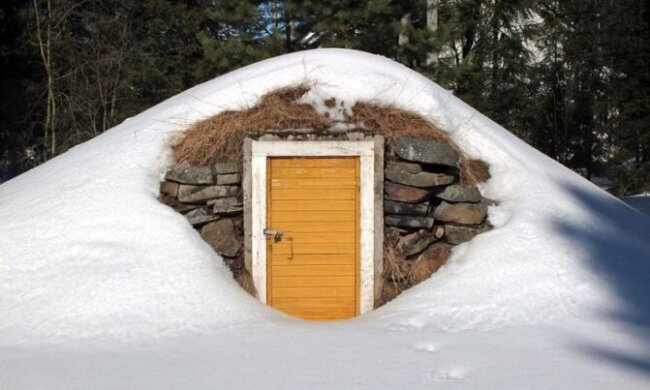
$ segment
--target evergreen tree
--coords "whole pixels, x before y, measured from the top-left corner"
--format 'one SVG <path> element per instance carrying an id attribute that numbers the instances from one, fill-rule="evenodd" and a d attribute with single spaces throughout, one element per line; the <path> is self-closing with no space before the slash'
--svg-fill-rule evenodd
<path id="1" fill-rule="evenodd" d="M 37 92 L 30 88 L 30 77 L 38 71 L 32 59 L 35 54 L 28 45 L 23 44 L 23 33 L 25 29 L 24 8 L 24 2 L 14 1 L 1 2 L 0 9 L 0 183 L 38 163 L 43 162 L 36 159 L 34 136 L 36 126 L 29 120 L 30 104 L 30 92 Z"/>
<path id="2" fill-rule="evenodd" d="M 442 57 L 438 66 L 439 82 L 455 91 L 457 95 L 501 124 L 522 136 L 527 136 L 532 116 L 528 109 L 534 99 L 528 72 L 531 59 L 531 54 L 525 43 L 532 33 L 532 29 L 527 23 L 532 14 L 534 2 L 526 0 L 499 1 L 495 0 L 447 0 L 440 3 L 440 27 L 435 36 Z"/>
<path id="3" fill-rule="evenodd" d="M 363 50 L 390 57 L 428 76 L 550 156 L 586 176 L 605 174 L 616 178 L 612 190 L 622 194 L 650 189 L 650 93 L 648 0 L 577 0 L 321 0 L 141 0 L 17 0 L 3 2 L 0 8 L 0 181 L 98 134 L 146 108 L 193 85 L 248 64 L 284 53 L 318 47 L 342 47 Z"/>
<path id="4" fill-rule="evenodd" d="M 650 83 L 650 1 L 623 0 L 618 2 L 607 10 L 608 21 L 607 26 L 608 31 L 602 43 L 603 48 L 608 54 L 608 93 L 606 98 L 610 105 L 610 114 L 613 118 L 608 138 L 612 145 L 610 166 L 612 171 L 611 175 L 614 179 L 613 191 L 620 194 L 645 192 L 650 192 L 650 91 L 648 87 Z"/>

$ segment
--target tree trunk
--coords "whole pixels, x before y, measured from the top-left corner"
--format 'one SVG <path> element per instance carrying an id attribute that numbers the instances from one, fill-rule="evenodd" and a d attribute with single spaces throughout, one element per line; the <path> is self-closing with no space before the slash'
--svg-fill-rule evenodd
<path id="1" fill-rule="evenodd" d="M 56 152 L 56 132 L 55 128 L 56 114 L 57 109 L 56 105 L 54 89 L 54 80 L 52 68 L 51 47 L 51 40 L 52 30 L 51 21 L 52 9 L 50 0 L 46 2 L 48 22 L 44 22 L 41 17 L 38 1 L 33 0 L 34 9 L 36 21 L 37 39 L 41 58 L 46 76 L 46 87 L 47 91 L 46 106 L 46 115 L 43 132 L 44 136 L 43 141 L 46 152 L 46 157 L 49 150 L 50 156 L 54 156 Z"/>
<path id="2" fill-rule="evenodd" d="M 491 80 L 492 78 L 491 87 L 491 92 L 492 98 L 495 98 L 499 81 L 498 69 L 499 61 L 499 19 L 498 6 L 496 0 L 493 5 L 493 11 L 491 23 L 492 45 L 491 51 L 492 57 Z"/>
<path id="3" fill-rule="evenodd" d="M 402 47 L 408 45 L 410 40 L 409 39 L 408 32 L 410 24 L 411 24 L 410 19 L 410 13 L 406 13 L 400 20 L 400 28 L 401 26 L 400 32 L 398 36 L 398 46 Z"/>
<path id="4" fill-rule="evenodd" d="M 293 35 L 292 27 L 292 23 L 291 16 L 285 11 L 284 15 L 285 33 L 285 50 L 287 53 L 292 52 L 292 33 Z"/>
<path id="5" fill-rule="evenodd" d="M 427 0 L 426 24 L 428 28 L 432 35 L 438 30 L 438 9 L 440 0 Z M 428 54 L 426 62 L 427 65 L 437 65 L 438 61 L 438 53 L 434 50 Z"/>

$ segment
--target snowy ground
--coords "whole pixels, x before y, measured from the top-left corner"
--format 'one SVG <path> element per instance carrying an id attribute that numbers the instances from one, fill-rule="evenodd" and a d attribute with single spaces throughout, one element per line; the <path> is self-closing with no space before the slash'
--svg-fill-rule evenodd
<path id="1" fill-rule="evenodd" d="M 512 327 L 486 332 L 465 331 L 448 333 L 433 329 L 382 327 L 360 320 L 356 323 L 333 325 L 283 323 L 266 326 L 258 324 L 213 333 L 154 342 L 118 345 L 68 344 L 58 347 L 40 348 L 38 352 L 22 349 L 4 349 L 0 363 L 3 368 L 3 388 L 33 389 L 59 387 L 70 389 L 205 389 L 209 388 L 320 389 L 344 388 L 373 389 L 409 389 L 447 386 L 451 388 L 508 389 L 536 388 L 545 389 L 643 389 L 649 384 L 647 348 L 620 329 L 574 325 L 567 327 L 548 326 Z"/>
<path id="2" fill-rule="evenodd" d="M 430 388 L 436 383 L 460 388 L 603 388 L 646 389 L 650 383 L 650 219 L 533 149 L 438 86 L 406 68 L 381 57 L 346 50 L 323 50 L 296 53 L 256 64 L 186 91 L 52 160 L 0 186 L 0 389 L 319 388 Z M 169 138 L 189 123 L 225 109 L 247 107 L 269 89 L 306 81 L 314 86 L 306 100 L 317 104 L 334 95 L 351 105 L 358 100 L 371 100 L 415 110 L 440 124 L 469 156 L 489 162 L 492 178 L 480 190 L 500 203 L 488 211 L 495 229 L 455 249 L 449 263 L 431 278 L 368 316 L 341 323 L 315 324 L 286 318 L 251 298 L 232 281 L 226 266 L 180 215 L 156 201 L 158 180 L 169 163 Z"/>

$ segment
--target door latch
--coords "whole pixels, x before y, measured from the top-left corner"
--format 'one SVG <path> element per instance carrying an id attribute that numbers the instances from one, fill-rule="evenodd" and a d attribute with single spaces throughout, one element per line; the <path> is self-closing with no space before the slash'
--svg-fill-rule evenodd
<path id="1" fill-rule="evenodd" d="M 263 230 L 263 234 L 267 236 L 272 236 L 275 242 L 277 242 L 281 240 L 283 235 L 284 234 L 282 230 L 276 230 L 268 229 L 268 228 Z"/>

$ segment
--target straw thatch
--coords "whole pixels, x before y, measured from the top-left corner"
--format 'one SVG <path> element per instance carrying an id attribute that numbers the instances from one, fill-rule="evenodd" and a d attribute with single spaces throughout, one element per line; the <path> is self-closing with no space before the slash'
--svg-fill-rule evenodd
<path id="1" fill-rule="evenodd" d="M 186 162 L 192 165 L 204 165 L 218 162 L 233 161 L 241 161 L 243 140 L 249 133 L 269 130 L 284 131 L 303 129 L 326 130 L 337 124 L 352 124 L 384 136 L 388 146 L 399 136 L 412 136 L 448 144 L 460 151 L 447 134 L 434 124 L 417 113 L 390 106 L 382 106 L 367 102 L 358 102 L 352 108 L 352 114 L 346 116 L 343 121 L 333 119 L 328 115 L 319 113 L 312 105 L 297 102 L 311 88 L 306 85 L 298 85 L 274 90 L 264 95 L 254 107 L 237 111 L 226 111 L 195 123 L 180 135 L 174 145 L 175 156 L 178 163 Z M 468 160 L 461 152 L 460 173 L 462 183 L 471 184 L 486 180 L 489 176 L 485 164 L 476 160 Z M 329 99 L 325 104 L 329 107 L 334 107 L 337 103 L 335 99 Z"/>

